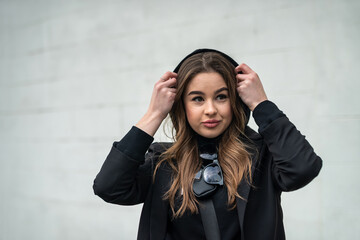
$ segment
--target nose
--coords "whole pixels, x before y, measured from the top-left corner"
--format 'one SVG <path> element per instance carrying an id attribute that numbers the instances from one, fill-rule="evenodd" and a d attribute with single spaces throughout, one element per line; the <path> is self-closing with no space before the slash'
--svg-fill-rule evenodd
<path id="1" fill-rule="evenodd" d="M 217 113 L 217 110 L 215 104 L 214 105 L 213 101 L 208 101 L 205 105 L 205 110 L 204 110 L 206 115 L 213 115 Z"/>

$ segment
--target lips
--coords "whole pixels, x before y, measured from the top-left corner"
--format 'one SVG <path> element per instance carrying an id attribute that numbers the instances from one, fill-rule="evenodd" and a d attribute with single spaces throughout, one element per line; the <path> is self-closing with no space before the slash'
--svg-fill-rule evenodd
<path id="1" fill-rule="evenodd" d="M 217 127 L 215 126 L 219 125 L 220 121 L 219 120 L 209 119 L 211 120 L 207 120 L 203 122 L 202 122 L 205 127 L 212 128 Z"/>

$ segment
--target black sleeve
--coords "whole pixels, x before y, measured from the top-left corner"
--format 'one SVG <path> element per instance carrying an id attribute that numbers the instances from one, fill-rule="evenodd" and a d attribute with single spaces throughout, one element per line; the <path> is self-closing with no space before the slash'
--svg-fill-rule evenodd
<path id="1" fill-rule="evenodd" d="M 145 159 L 145 153 L 148 149 L 153 139 L 153 138 L 141 130 L 135 127 L 134 126 L 120 142 L 115 142 L 100 171 L 94 181 L 93 187 L 94 193 L 107 202 L 125 205 L 131 205 L 144 202 L 146 196 L 152 180 L 152 174 L 155 155 L 151 151 L 146 156 L 146 162 Z"/>
<path id="2" fill-rule="evenodd" d="M 154 140 L 152 136 L 149 135 L 145 132 L 135 126 L 133 126 L 129 132 L 118 142 L 113 143 L 115 148 L 132 158 L 140 161 L 143 160 L 144 156 L 146 152 L 153 140 Z"/>
<path id="3" fill-rule="evenodd" d="M 305 138 L 281 111 L 277 108 L 275 104 L 269 101 L 267 101 L 256 108 L 253 115 L 257 124 L 259 125 L 259 132 L 262 136 L 272 157 L 272 173 L 274 181 L 282 191 L 290 191 L 295 190 L 304 186 L 317 176 L 322 166 L 322 159 L 316 155 L 313 149 L 309 143 Z"/>
<path id="4" fill-rule="evenodd" d="M 259 132 L 260 132 L 267 127 L 270 123 L 279 118 L 285 116 L 282 111 L 280 111 L 276 105 L 270 101 L 266 100 L 257 105 L 253 112 L 253 116 L 257 125 L 259 126 Z"/>

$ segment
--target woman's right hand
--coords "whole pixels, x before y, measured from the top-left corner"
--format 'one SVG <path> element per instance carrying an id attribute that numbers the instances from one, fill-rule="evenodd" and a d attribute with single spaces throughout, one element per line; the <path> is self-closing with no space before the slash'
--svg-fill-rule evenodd
<path id="1" fill-rule="evenodd" d="M 149 107 L 146 113 L 142 118 L 136 125 L 136 126 L 150 135 L 153 136 L 167 115 L 170 111 L 174 102 L 176 91 L 175 87 L 177 74 L 173 72 L 168 71 L 156 82 L 153 91 Z"/>
<path id="2" fill-rule="evenodd" d="M 153 114 L 159 115 L 160 118 L 164 119 L 170 111 L 174 102 L 176 91 L 175 87 L 177 74 L 172 72 L 168 71 L 156 82 L 153 91 L 150 104 L 148 110 L 148 112 L 155 113 Z"/>

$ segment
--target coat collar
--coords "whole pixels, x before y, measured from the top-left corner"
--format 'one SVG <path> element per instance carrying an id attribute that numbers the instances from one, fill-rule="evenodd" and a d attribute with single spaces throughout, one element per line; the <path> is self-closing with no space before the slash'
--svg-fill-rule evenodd
<path id="1" fill-rule="evenodd" d="M 238 198 L 237 199 L 237 209 L 240 226 L 241 232 L 241 239 L 245 239 L 243 226 L 244 224 L 244 220 L 245 212 L 249 194 L 251 187 L 249 183 L 244 179 L 243 178 L 238 188 L 238 191 L 239 195 L 244 199 Z M 251 176 L 255 177 L 254 176 L 256 166 L 258 163 L 259 158 L 263 153 L 263 142 L 261 136 L 253 130 L 251 128 L 247 127 L 245 131 L 246 136 L 251 140 L 251 145 L 256 145 L 250 151 L 251 159 L 252 163 L 251 170 Z"/>
<path id="2" fill-rule="evenodd" d="M 163 167 L 161 173 L 162 174 L 156 174 L 155 179 L 153 186 L 152 202 L 150 212 L 150 239 L 165 239 L 167 226 L 167 220 L 169 208 L 169 202 L 162 199 L 165 194 L 170 187 L 169 183 L 171 178 L 171 170 L 167 167 Z"/>

